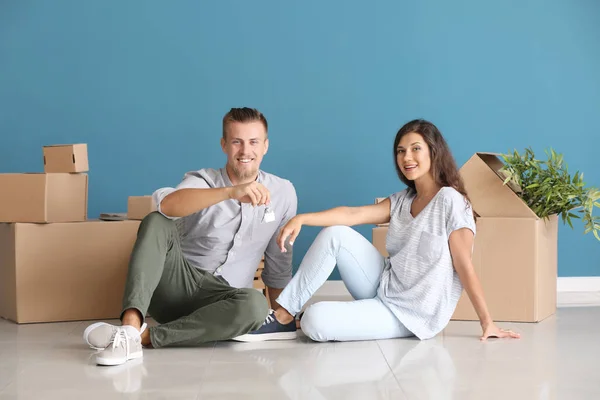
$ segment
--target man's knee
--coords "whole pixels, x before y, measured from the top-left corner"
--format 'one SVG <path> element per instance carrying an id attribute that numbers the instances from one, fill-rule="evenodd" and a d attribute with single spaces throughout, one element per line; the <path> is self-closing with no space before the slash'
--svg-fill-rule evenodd
<path id="1" fill-rule="evenodd" d="M 301 328 L 304 334 L 315 341 L 323 342 L 331 340 L 331 332 L 329 332 L 331 326 L 328 322 L 329 316 L 327 310 L 327 303 L 317 303 L 308 307 L 304 313 L 301 320 Z"/>
<path id="2" fill-rule="evenodd" d="M 239 289 L 238 298 L 239 298 L 238 313 L 239 318 L 247 324 L 252 325 L 252 330 L 257 329 L 263 324 L 269 311 L 267 300 L 265 296 L 254 288 L 245 288 Z"/>
<path id="3" fill-rule="evenodd" d="M 140 229 L 145 228 L 145 229 L 157 227 L 170 227 L 174 222 L 157 211 L 154 211 L 145 216 L 142 220 L 140 225 Z"/>

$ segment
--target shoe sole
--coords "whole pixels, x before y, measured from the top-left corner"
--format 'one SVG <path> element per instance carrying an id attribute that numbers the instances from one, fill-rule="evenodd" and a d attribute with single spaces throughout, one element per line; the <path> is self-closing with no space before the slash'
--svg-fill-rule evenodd
<path id="1" fill-rule="evenodd" d="M 97 357 L 96 360 L 97 365 L 108 366 L 114 366 L 124 364 L 129 360 L 138 359 L 143 357 L 143 352 L 137 352 L 139 353 L 134 353 L 129 355 L 129 357 L 125 359 L 107 358 Z"/>
<path id="2" fill-rule="evenodd" d="M 99 350 L 103 350 L 106 348 L 102 348 L 94 346 L 89 342 L 88 338 L 91 331 L 100 326 L 105 325 L 110 325 L 110 324 L 103 322 L 98 322 L 91 325 L 86 328 L 83 334 L 84 341 L 93 349 Z"/>
<path id="3" fill-rule="evenodd" d="M 297 339 L 297 332 L 277 332 L 279 333 L 259 334 L 248 334 L 242 335 L 232 339 L 232 340 L 242 342 L 257 342 L 273 340 L 293 340 Z"/>

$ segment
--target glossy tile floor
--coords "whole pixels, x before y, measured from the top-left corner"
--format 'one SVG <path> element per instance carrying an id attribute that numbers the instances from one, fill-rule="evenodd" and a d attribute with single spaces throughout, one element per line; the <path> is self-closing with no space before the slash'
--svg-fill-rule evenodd
<path id="1" fill-rule="evenodd" d="M 202 348 L 145 350 L 143 361 L 115 367 L 98 367 L 93 364 L 92 353 L 82 342 L 82 333 L 89 322 L 19 325 L 0 319 L 0 399 L 316 399 L 486 399 L 569 399 L 600 399 L 600 307 L 570 307 L 559 309 L 556 315 L 538 324 L 499 324 L 522 333 L 521 340 L 495 340 L 485 343 L 478 341 L 479 325 L 472 322 L 452 322 L 438 338 L 422 342 L 410 339 L 344 343 L 314 343 L 302 335 L 297 341 L 252 344 L 228 342 L 210 344 Z"/>

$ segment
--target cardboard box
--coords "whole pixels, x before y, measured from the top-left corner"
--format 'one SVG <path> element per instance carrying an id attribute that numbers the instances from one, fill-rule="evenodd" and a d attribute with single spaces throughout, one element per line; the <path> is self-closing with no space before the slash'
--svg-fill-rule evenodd
<path id="1" fill-rule="evenodd" d="M 20 174 L 0 174 L 0 187 L 2 191 L 0 198 L 0 222 L 27 222 L 36 223 L 59 222 L 72 222 L 83 221 L 87 220 L 88 174 L 52 173 L 22 173 Z"/>
<path id="2" fill-rule="evenodd" d="M 372 243 L 377 249 L 384 257 L 388 257 L 389 255 L 386 249 L 386 238 L 388 230 L 388 227 L 375 227 L 372 231 Z"/>
<path id="3" fill-rule="evenodd" d="M 529 322 L 538 322 L 555 313 L 556 309 L 557 267 L 557 240 L 558 218 L 554 215 L 549 221 L 523 218 L 478 218 L 473 260 L 475 271 L 481 282 L 485 298 L 491 317 L 496 321 Z M 458 320 L 479 320 L 465 290 L 451 319 Z"/>
<path id="4" fill-rule="evenodd" d="M 118 318 L 120 314 L 125 281 L 131 252 L 137 236 L 139 221 L 123 221 L 117 222 L 90 221 L 75 223 L 33 224 L 0 224 L 0 317 L 20 323 L 107 319 Z"/>
<path id="5" fill-rule="evenodd" d="M 492 318 L 497 321 L 538 322 L 556 313 L 558 219 L 556 215 L 547 220 L 539 218 L 516 193 L 521 189 L 514 185 L 503 185 L 503 176 L 500 170 L 504 164 L 497 155 L 490 153 L 476 153 L 461 167 L 460 171 L 475 212 L 479 215 L 473 257 L 474 267 L 482 285 L 487 305 Z M 464 291 L 452 319 L 459 320 L 478 320 L 476 313 L 467 295 Z"/>
<path id="6" fill-rule="evenodd" d="M 51 145 L 43 147 L 44 165 L 44 171 L 47 173 L 76 173 L 89 171 L 87 144 L 65 144 L 63 145 Z"/>
<path id="7" fill-rule="evenodd" d="M 149 214 L 157 210 L 156 204 L 154 202 L 152 196 L 130 196 L 128 199 L 128 207 L 127 218 L 131 220 L 141 220 Z"/>

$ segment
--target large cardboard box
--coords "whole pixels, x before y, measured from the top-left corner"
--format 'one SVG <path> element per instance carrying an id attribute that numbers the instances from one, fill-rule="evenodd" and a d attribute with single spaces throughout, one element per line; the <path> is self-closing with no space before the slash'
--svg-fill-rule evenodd
<path id="1" fill-rule="evenodd" d="M 556 313 L 558 217 L 555 215 L 548 219 L 540 219 L 517 194 L 521 189 L 514 185 L 504 185 L 501 170 L 503 163 L 497 155 L 490 153 L 476 153 L 461 167 L 460 171 L 475 212 L 479 215 L 473 257 L 473 261 L 476 273 L 481 281 L 488 308 L 492 318 L 497 321 L 538 322 Z M 464 291 L 452 319 L 459 320 L 478 320 L 477 316 L 467 295 Z"/>
<path id="2" fill-rule="evenodd" d="M 0 174 L 0 187 L 2 191 L 0 198 L 0 222 L 27 222 L 36 223 L 59 222 L 72 222 L 83 221 L 87 220 L 88 174 L 52 173 L 12 173 L 10 174 Z"/>
<path id="3" fill-rule="evenodd" d="M 555 313 L 556 309 L 557 265 L 557 238 L 558 220 L 556 216 L 547 221 L 539 219 L 478 217 L 473 259 L 475 271 L 481 282 L 488 309 L 492 318 L 497 321 L 530 322 L 538 322 Z M 462 295 L 452 319 L 457 320 L 479 320 L 465 290 Z"/>
<path id="4" fill-rule="evenodd" d="M 73 223 L 35 224 L 18 223 L 14 224 L 0 223 L 0 317 L 21 323 L 106 319 L 119 318 L 125 281 L 131 252 L 136 239 L 139 221 L 107 222 L 103 220 Z"/>
<path id="5" fill-rule="evenodd" d="M 88 159 L 87 144 L 65 144 L 63 145 L 51 145 L 43 147 L 44 167 L 44 171 L 47 173 L 76 173 L 89 171 L 89 164 Z"/>
<path id="6" fill-rule="evenodd" d="M 129 196 L 128 199 L 128 205 L 127 218 L 131 220 L 141 220 L 149 214 L 157 210 L 157 208 L 152 196 Z"/>

